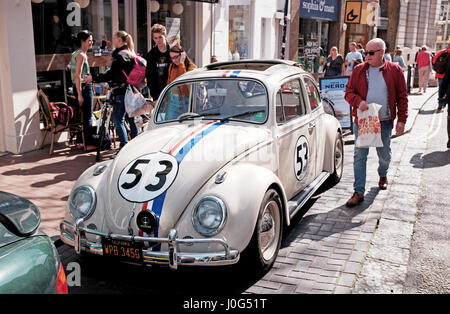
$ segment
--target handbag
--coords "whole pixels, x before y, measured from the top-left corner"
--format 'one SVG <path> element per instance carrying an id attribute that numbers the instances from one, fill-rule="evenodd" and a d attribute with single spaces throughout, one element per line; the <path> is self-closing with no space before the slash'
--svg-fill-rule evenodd
<path id="1" fill-rule="evenodd" d="M 376 147 L 383 147 L 383 143 L 381 139 L 381 124 L 379 120 L 378 111 L 383 106 L 371 102 L 368 106 L 368 110 L 364 111 L 357 109 L 358 125 L 358 136 L 356 141 L 355 146 L 359 148 Z"/>
<path id="2" fill-rule="evenodd" d="M 124 104 L 125 102 L 125 109 L 129 117 L 133 117 L 150 112 L 151 107 L 144 97 L 137 89 L 137 88 L 131 85 L 128 85 L 125 95 Z"/>

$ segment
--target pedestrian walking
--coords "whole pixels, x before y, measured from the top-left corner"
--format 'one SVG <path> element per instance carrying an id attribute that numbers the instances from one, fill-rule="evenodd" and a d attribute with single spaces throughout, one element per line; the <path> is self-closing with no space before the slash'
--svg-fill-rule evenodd
<path id="1" fill-rule="evenodd" d="M 168 74 L 168 70 L 171 62 L 169 52 L 170 48 L 167 42 L 167 35 L 166 28 L 162 25 L 158 24 L 154 24 L 151 29 L 151 35 L 155 44 L 147 54 L 145 58 L 147 60 L 146 77 L 151 97 L 153 98 L 155 104 L 160 94 L 167 84 Z"/>
<path id="2" fill-rule="evenodd" d="M 134 43 L 131 35 L 121 29 L 113 35 L 113 44 L 115 49 L 112 54 L 113 61 L 110 69 L 106 72 L 95 77 L 93 81 L 100 82 L 108 82 L 114 89 L 114 103 L 113 120 L 116 132 L 119 138 L 120 144 L 119 149 L 123 148 L 128 142 L 128 136 L 126 128 L 124 124 L 126 119 L 130 128 L 130 136 L 132 140 L 138 133 L 138 129 L 133 118 L 128 117 L 127 113 L 126 113 L 124 100 L 127 87 L 127 77 L 133 68 L 135 64 L 134 58 L 136 57 L 134 50 Z"/>
<path id="3" fill-rule="evenodd" d="M 442 74 L 436 72 L 434 77 L 438 79 L 438 91 L 439 91 L 438 95 L 442 94 L 441 93 L 442 88 L 441 87 L 445 74 L 446 73 Z M 450 43 L 449 43 L 447 48 L 439 51 L 434 57 L 432 62 L 435 64 L 440 55 L 444 52 L 447 51 L 447 53 L 450 53 Z M 447 103 L 445 98 L 440 98 L 442 97 L 438 96 L 438 110 L 440 110 L 444 108 L 446 104 Z"/>
<path id="4" fill-rule="evenodd" d="M 363 62 L 363 58 L 361 54 L 357 50 L 357 46 L 356 42 L 351 42 L 349 46 L 350 50 L 350 51 L 346 56 L 346 58 L 344 64 L 346 68 L 346 75 L 350 76 L 354 67 L 355 66 Z"/>
<path id="5" fill-rule="evenodd" d="M 87 51 L 92 48 L 93 42 L 93 36 L 91 32 L 87 30 L 83 30 L 77 34 L 77 38 L 79 49 L 72 53 L 71 64 L 71 78 L 73 86 L 73 93 L 78 104 L 81 108 L 83 120 L 83 131 L 86 145 L 85 150 L 89 151 L 96 149 L 95 142 L 93 137 L 92 120 L 93 91 L 92 86 L 92 78 L 88 61 Z M 81 149 L 83 148 L 81 132 L 77 136 L 77 148 Z"/>
<path id="6" fill-rule="evenodd" d="M 324 76 L 326 77 L 341 76 L 343 71 L 343 67 L 344 61 L 343 57 L 339 54 L 338 53 L 338 48 L 334 45 L 330 50 L 330 54 L 327 59 L 327 62 L 325 66 L 325 72 Z"/>
<path id="7" fill-rule="evenodd" d="M 175 80 L 176 78 L 185 73 L 193 70 L 197 68 L 193 61 L 192 61 L 183 48 L 180 41 L 177 39 L 171 44 L 170 53 L 171 64 L 169 67 L 168 79 L 167 84 L 169 84 Z M 181 114 L 187 112 L 189 97 L 189 90 L 188 86 L 183 85 L 178 88 L 177 95 L 175 91 L 170 94 L 169 104 L 169 108 L 167 114 L 168 119 L 175 119 Z"/>
<path id="8" fill-rule="evenodd" d="M 388 184 L 387 175 L 391 158 L 391 153 L 390 140 L 394 124 L 394 120 L 397 116 L 396 133 L 397 136 L 403 133 L 408 114 L 408 100 L 406 84 L 402 69 L 397 65 L 384 59 L 385 43 L 382 39 L 376 38 L 368 42 L 366 46 L 366 61 L 362 64 L 355 67 L 346 88 L 345 94 L 345 98 L 352 108 L 352 114 L 354 117 L 354 132 L 356 139 L 358 136 L 358 124 L 357 109 L 363 111 L 368 110 L 368 103 L 376 103 L 382 106 L 379 112 L 379 119 L 381 122 L 381 138 L 383 143 L 383 147 L 376 147 L 379 161 L 378 171 L 379 177 L 378 187 L 383 190 L 387 189 Z M 356 205 L 364 200 L 366 177 L 367 156 L 370 148 L 362 148 L 354 147 L 354 192 L 351 198 L 347 201 L 346 205 L 350 207 Z"/>
<path id="9" fill-rule="evenodd" d="M 447 69 L 442 80 L 442 86 L 440 86 L 439 91 L 439 98 L 445 99 L 447 104 L 450 104 L 450 62 L 447 66 Z M 447 133 L 448 137 L 447 148 L 450 148 L 450 110 L 448 110 L 447 123 Z"/>
<path id="10" fill-rule="evenodd" d="M 418 53 L 416 61 L 417 63 L 419 74 L 419 88 L 418 92 L 421 93 L 423 89 L 425 93 L 428 86 L 429 75 L 430 75 L 432 68 L 432 58 L 431 53 L 427 51 L 426 45 L 422 46 L 420 52 Z"/>
<path id="11" fill-rule="evenodd" d="M 393 61 L 395 63 L 399 65 L 402 69 L 403 70 L 405 70 L 406 66 L 404 59 L 402 55 L 402 50 L 400 49 L 396 49 L 395 54 Z"/>

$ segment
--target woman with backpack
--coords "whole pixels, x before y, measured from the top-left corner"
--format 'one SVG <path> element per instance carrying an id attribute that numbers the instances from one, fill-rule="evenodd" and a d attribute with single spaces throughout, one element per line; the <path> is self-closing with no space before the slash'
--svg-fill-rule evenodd
<path id="1" fill-rule="evenodd" d="M 81 149 L 83 148 L 88 151 L 96 149 L 91 121 L 92 117 L 93 92 L 92 85 L 92 78 L 88 61 L 87 52 L 93 46 L 93 36 L 91 32 L 86 30 L 84 30 L 78 33 L 77 37 L 79 49 L 73 52 L 71 62 L 71 77 L 73 85 L 73 93 L 77 102 L 81 108 L 83 121 L 83 135 L 81 133 L 77 135 L 77 148 Z M 84 134 L 85 147 L 83 147 L 82 140 Z"/>
<path id="2" fill-rule="evenodd" d="M 126 32 L 121 30 L 116 32 L 113 36 L 113 44 L 115 49 L 112 54 L 113 60 L 111 67 L 108 71 L 95 77 L 94 82 L 106 82 L 110 83 L 110 87 L 114 88 L 114 103 L 113 120 L 120 143 L 119 150 L 128 143 L 128 138 L 127 131 L 124 124 L 126 118 L 130 127 L 130 135 L 132 139 L 138 135 L 138 128 L 134 121 L 134 118 L 131 118 L 126 114 L 124 101 L 128 83 L 127 84 L 128 76 L 134 67 L 135 63 L 134 59 L 137 55 L 134 51 L 134 43 L 131 35 Z"/>

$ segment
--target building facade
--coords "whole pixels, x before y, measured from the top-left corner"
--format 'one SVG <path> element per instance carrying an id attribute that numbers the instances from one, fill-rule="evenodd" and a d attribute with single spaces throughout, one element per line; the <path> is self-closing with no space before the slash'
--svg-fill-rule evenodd
<path id="1" fill-rule="evenodd" d="M 6 39 L 0 50 L 0 152 L 10 152 L 16 154 L 39 149 L 42 137 L 39 107 L 36 96 L 37 88 L 46 88 L 49 94 L 50 101 L 63 101 L 67 99 L 66 94 L 71 84 L 67 69 L 71 54 L 74 49 L 74 38 L 80 30 L 87 29 L 93 32 L 95 41 L 93 51 L 90 55 L 90 64 L 95 70 L 102 71 L 111 63 L 110 57 L 112 36 L 116 30 L 125 30 L 133 36 L 138 54 L 145 54 L 152 46 L 150 31 L 151 25 L 158 23 L 166 26 L 170 37 L 180 36 L 184 48 L 199 67 L 208 64 L 212 55 L 216 55 L 219 61 L 253 58 L 279 58 L 281 51 L 282 23 L 285 0 L 110 0 L 9 0 L 0 2 L 0 37 Z"/>

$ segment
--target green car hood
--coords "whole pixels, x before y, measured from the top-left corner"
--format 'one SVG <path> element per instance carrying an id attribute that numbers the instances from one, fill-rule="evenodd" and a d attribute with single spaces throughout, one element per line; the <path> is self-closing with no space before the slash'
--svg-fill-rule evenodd
<path id="1" fill-rule="evenodd" d="M 26 237 L 33 234 L 39 226 L 41 219 L 39 211 L 35 205 L 29 201 L 19 196 L 0 191 L 0 224 L 8 230 L 4 231 L 0 230 L 0 247 L 17 240 L 17 238 Z"/>

